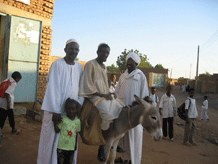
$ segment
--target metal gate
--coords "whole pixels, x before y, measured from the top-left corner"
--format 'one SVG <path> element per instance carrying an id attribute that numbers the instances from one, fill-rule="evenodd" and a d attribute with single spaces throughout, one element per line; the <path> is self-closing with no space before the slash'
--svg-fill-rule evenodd
<path id="1" fill-rule="evenodd" d="M 10 36 L 9 45 L 8 68 L 8 76 L 9 78 L 14 71 L 19 71 L 22 75 L 22 80 L 20 81 L 15 89 L 14 94 L 15 98 L 15 102 L 32 102 L 36 101 L 37 97 L 38 80 L 39 58 L 41 43 L 41 38 L 42 22 L 40 21 L 30 19 L 16 16 L 11 16 Z"/>

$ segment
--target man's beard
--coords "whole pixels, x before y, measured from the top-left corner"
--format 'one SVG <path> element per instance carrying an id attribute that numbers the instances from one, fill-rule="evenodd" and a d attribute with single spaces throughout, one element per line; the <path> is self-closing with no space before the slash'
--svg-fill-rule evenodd
<path id="1" fill-rule="evenodd" d="M 69 57 L 70 60 L 75 60 L 75 59 L 77 55 L 76 54 L 73 54 L 69 55 Z"/>

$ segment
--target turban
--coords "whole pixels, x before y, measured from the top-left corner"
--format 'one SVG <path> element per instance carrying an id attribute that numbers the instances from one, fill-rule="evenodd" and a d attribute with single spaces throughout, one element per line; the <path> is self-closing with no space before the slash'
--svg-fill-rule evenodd
<path id="1" fill-rule="evenodd" d="M 67 39 L 66 45 L 73 42 L 78 44 L 78 42 L 74 39 L 73 38 L 68 40 Z"/>
<path id="2" fill-rule="evenodd" d="M 126 63 L 128 59 L 131 58 L 137 63 L 137 66 L 140 64 L 141 60 L 139 56 L 135 53 L 134 52 L 130 52 L 126 57 Z"/>

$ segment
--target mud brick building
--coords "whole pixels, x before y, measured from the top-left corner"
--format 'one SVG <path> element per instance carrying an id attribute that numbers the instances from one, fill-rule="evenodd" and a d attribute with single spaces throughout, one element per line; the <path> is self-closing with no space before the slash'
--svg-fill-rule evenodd
<path id="1" fill-rule="evenodd" d="M 191 88 L 195 88 L 197 92 L 202 93 L 218 93 L 218 74 L 214 74 L 209 77 L 207 77 L 203 79 L 198 79 L 197 83 L 197 87 L 195 87 L 195 80 L 188 81 L 190 82 L 188 83 Z"/>
<path id="2" fill-rule="evenodd" d="M 55 0 L 0 0 L 0 79 L 2 82 L 5 78 L 10 77 L 12 72 L 17 71 L 21 72 L 23 78 L 18 84 L 16 88 L 14 93 L 15 97 L 15 102 L 33 102 L 37 99 L 42 100 L 45 92 L 47 75 L 50 65 L 50 60 L 52 40 L 52 19 L 54 11 L 54 4 Z"/>

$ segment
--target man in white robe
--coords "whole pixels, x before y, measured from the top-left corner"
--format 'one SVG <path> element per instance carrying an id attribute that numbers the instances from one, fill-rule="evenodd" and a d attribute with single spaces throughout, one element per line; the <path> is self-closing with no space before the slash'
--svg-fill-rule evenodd
<path id="1" fill-rule="evenodd" d="M 144 98 L 144 97 L 149 95 L 147 80 L 144 74 L 141 70 L 137 69 L 136 70 L 136 66 L 140 64 L 141 61 L 139 56 L 133 52 L 131 52 L 127 55 L 126 59 L 127 65 L 127 69 L 120 77 L 117 85 L 115 91 L 117 97 L 121 99 L 125 105 L 131 105 L 134 100 L 134 95 L 136 95 L 140 98 Z M 121 140 L 122 147 L 126 150 L 126 151 L 127 152 L 122 154 L 122 159 L 119 160 L 129 161 L 129 163 L 136 164 L 140 164 L 141 162 L 142 151 L 143 137 L 143 128 L 141 124 L 139 124 L 139 125 L 132 129 L 127 132 Z"/>
<path id="2" fill-rule="evenodd" d="M 83 75 L 81 79 L 81 82 L 79 94 L 80 96 L 89 98 L 89 99 L 97 108 L 102 119 L 101 129 L 106 130 L 110 127 L 110 123 L 112 123 L 112 120 L 118 118 L 123 106 L 123 102 L 119 100 L 114 98 L 114 93 L 110 93 L 109 90 L 107 74 L 107 69 L 103 62 L 106 62 L 107 58 L 108 57 L 110 52 L 110 48 L 107 44 L 103 43 L 98 46 L 97 54 L 97 58 L 90 61 L 86 63 Z M 98 160 L 102 162 L 106 160 L 104 149 L 103 145 L 99 147 Z"/>
<path id="3" fill-rule="evenodd" d="M 79 90 L 79 84 L 83 70 L 82 65 L 75 60 L 76 57 L 79 51 L 79 46 L 75 39 L 71 39 L 66 42 L 66 46 L 64 50 L 66 52 L 66 56 L 53 62 L 49 71 L 48 78 L 47 87 L 42 106 L 42 110 L 44 110 L 44 114 L 40 137 L 38 153 L 37 164 L 57 164 L 57 146 L 59 138 L 60 133 L 55 133 L 53 121 L 61 121 L 61 115 L 65 114 L 64 108 L 64 104 L 67 98 L 75 99 L 81 106 L 83 102 L 83 98 L 78 96 Z M 73 164 L 76 164 L 77 158 L 77 150 L 74 154 L 74 159 Z M 77 146 L 78 149 L 78 143 Z"/>

